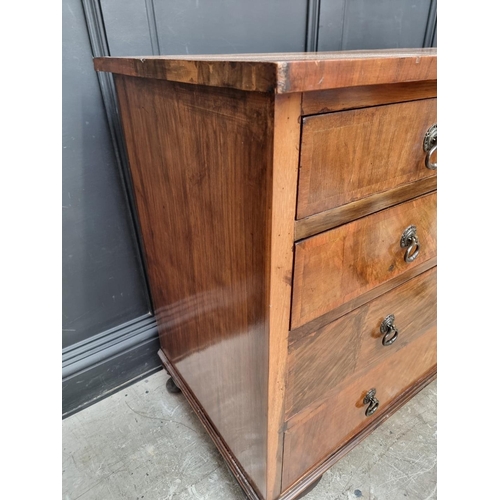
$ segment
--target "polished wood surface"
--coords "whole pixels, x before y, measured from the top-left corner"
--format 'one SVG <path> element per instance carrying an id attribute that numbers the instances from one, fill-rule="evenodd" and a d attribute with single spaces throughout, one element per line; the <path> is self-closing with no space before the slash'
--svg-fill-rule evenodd
<path id="1" fill-rule="evenodd" d="M 286 416 L 287 419 L 316 400 L 326 397 L 344 380 L 356 373 L 381 362 L 427 332 L 436 330 L 436 268 L 433 268 L 378 298 L 346 315 L 317 331 L 298 339 L 290 345 L 288 366 Z M 399 331 L 396 341 L 388 346 L 383 346 L 380 325 L 385 317 L 392 313 L 395 317 L 394 323 Z"/>
<path id="2" fill-rule="evenodd" d="M 161 362 L 164 368 L 174 381 L 176 386 L 180 389 L 219 451 L 222 455 L 228 467 L 237 479 L 240 486 L 249 500 L 261 500 L 261 497 L 255 492 L 255 487 L 248 479 L 245 471 L 219 433 L 194 394 L 190 390 L 181 376 L 176 370 L 175 366 L 171 364 L 161 349 L 158 353 Z"/>
<path id="3" fill-rule="evenodd" d="M 296 190 L 298 171 L 298 147 L 300 136 L 300 94 L 289 94 L 276 96 L 274 114 L 273 161 L 272 178 L 269 182 L 272 186 L 270 280 L 269 317 L 269 355 L 268 359 L 269 365 L 267 448 L 267 499 L 276 498 L 281 490 L 281 484 L 283 441 L 283 429 L 286 369 L 289 322 L 291 306 L 291 291 L 292 279 L 291 272 L 293 264 L 294 218 L 296 203 Z"/>
<path id="4" fill-rule="evenodd" d="M 376 85 L 437 79 L 437 64 L 436 49 L 390 49 L 379 51 L 358 51 L 335 53 L 340 56 L 332 58 L 329 54 L 323 58 L 300 60 L 286 66 L 286 77 L 282 84 L 278 83 L 277 92 L 304 92 L 317 90 L 372 85 Z M 373 58 L 374 52 L 378 52 L 378 57 Z"/>
<path id="5" fill-rule="evenodd" d="M 173 56 L 101 57 L 94 59 L 94 66 L 96 70 L 137 77 L 167 80 L 185 83 L 263 92 L 288 93 L 357 86 L 386 84 L 427 80 L 435 80 L 437 76 L 437 51 L 432 49 L 400 49 L 307 53 L 248 54 Z"/>
<path id="6" fill-rule="evenodd" d="M 96 58 L 95 69 L 114 73 L 145 253 L 148 276 L 160 337 L 160 360 L 187 399 L 243 489 L 251 500 L 294 500 L 336 460 L 425 384 L 435 368 L 436 173 L 424 170 L 422 144 L 427 117 L 435 119 L 436 49 L 392 49 L 388 50 L 323 53 Z M 404 228 L 414 223 L 422 247 L 415 262 L 406 264 L 399 243 Z M 394 345 L 383 347 L 378 329 L 385 314 L 395 313 L 400 336 Z M 360 399 L 374 385 L 382 407 L 366 421 Z"/>
<path id="7" fill-rule="evenodd" d="M 437 81 L 424 81 L 400 83 L 380 85 L 372 85 L 308 92 L 303 93 L 302 102 L 302 115 L 309 115 L 367 107 L 386 104 L 417 100 L 428 98 L 432 98 L 437 96 Z"/>
<path id="8" fill-rule="evenodd" d="M 270 95 L 206 87 L 196 87 L 159 80 L 116 76 L 116 84 L 146 255 L 148 274 L 163 352 L 179 373 L 243 468 L 257 491 L 264 492 L 266 488 L 268 377 L 268 297 L 266 290 L 270 270 L 269 257 L 271 230 L 270 212 L 272 195 L 270 168 L 272 164 L 273 103 Z"/>
<path id="9" fill-rule="evenodd" d="M 311 468 L 298 479 L 290 486 L 286 487 L 280 496 L 278 500 L 293 500 L 305 490 L 326 472 L 328 469 L 352 450 L 390 417 L 431 382 L 436 379 L 437 373 L 437 367 L 432 367 L 426 374 L 393 400 L 390 405 L 378 411 L 371 417 L 371 421 L 358 433 L 341 446 L 334 451 L 324 460 L 320 460 L 315 466 Z"/>
<path id="10" fill-rule="evenodd" d="M 304 118 L 302 136 L 297 213 L 298 219 L 343 205 L 392 188 L 417 181 L 426 177 L 434 176 L 436 172 L 425 167 L 425 153 L 423 143 L 426 132 L 436 121 L 436 98 L 333 113 Z"/>
<path id="11" fill-rule="evenodd" d="M 283 488 L 288 487 L 310 469 L 348 441 L 370 423 L 372 417 L 365 417 L 366 405 L 362 404 L 364 397 L 371 388 L 376 388 L 376 398 L 381 402 L 377 412 L 382 412 L 400 395 L 436 366 L 436 336 L 434 331 L 429 331 L 424 334 L 374 367 L 369 365 L 361 372 L 347 378 L 339 384 L 329 399 L 318 405 L 312 405 L 288 421 L 285 434 L 283 480 Z"/>
<path id="12" fill-rule="evenodd" d="M 336 308 L 301 326 L 290 331 L 289 334 L 289 342 L 292 343 L 305 336 L 314 332 L 363 305 L 380 296 L 423 273 L 437 265 L 437 257 L 434 257 L 419 264 L 396 276 L 390 280 L 347 302 Z"/>
<path id="13" fill-rule="evenodd" d="M 430 176 L 417 181 L 394 188 L 380 193 L 376 193 L 365 198 L 328 210 L 300 219 L 295 222 L 295 240 L 300 240 L 360 218 L 397 204 L 407 201 L 411 199 L 431 192 L 437 189 L 437 176 Z"/>
<path id="14" fill-rule="evenodd" d="M 350 301 L 391 280 L 415 266 L 436 256 L 436 194 L 433 193 L 382 211 L 304 240 L 296 244 L 292 306 L 291 328 L 296 328 Z M 403 232 L 409 225 L 416 225 L 420 246 L 420 253 L 413 262 L 407 263 L 404 259 L 405 249 L 400 247 L 400 240 Z"/>

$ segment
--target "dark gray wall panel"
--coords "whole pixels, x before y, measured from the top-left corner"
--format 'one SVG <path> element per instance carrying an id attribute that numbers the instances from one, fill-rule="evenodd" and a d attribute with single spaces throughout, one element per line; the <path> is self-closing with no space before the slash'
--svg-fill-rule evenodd
<path id="1" fill-rule="evenodd" d="M 101 8 L 106 30 L 109 50 L 110 54 L 114 56 L 124 56 L 153 55 L 155 52 L 153 48 L 155 44 L 154 35 L 154 13 L 149 13 L 151 20 L 151 28 L 153 31 L 153 36 L 151 36 L 148 15 L 148 0 L 101 0 Z"/>
<path id="2" fill-rule="evenodd" d="M 341 50 L 342 46 L 343 24 L 344 20 L 345 4 L 345 0 L 323 0 L 320 5 L 318 44 L 318 51 L 334 51 Z"/>
<path id="3" fill-rule="evenodd" d="M 63 182 L 62 202 L 63 246 L 63 347 L 76 343 L 148 312 L 149 306 L 146 284 L 144 280 L 129 210 L 109 133 L 97 79 L 92 63 L 92 56 L 82 7 L 80 0 L 65 0 L 63 7 Z"/>
<path id="4" fill-rule="evenodd" d="M 436 41 L 435 36 L 437 25 L 437 0 L 431 0 L 430 5 L 426 31 L 423 43 L 423 47 L 436 47 L 435 42 Z"/>
<path id="5" fill-rule="evenodd" d="M 63 414 L 68 415 L 93 403 L 160 367 L 157 355 L 158 343 L 155 319 L 149 314 L 150 303 L 133 220 L 126 158 L 111 77 L 105 74 L 95 75 L 92 64 L 92 55 L 130 55 L 259 52 L 279 52 L 422 46 L 436 43 L 436 0 L 419 1 L 395 0 L 63 0 L 63 352 Z"/>
<path id="6" fill-rule="evenodd" d="M 320 5 L 320 0 L 308 0 L 307 25 L 306 42 L 305 51 L 310 52 L 314 52 L 318 50 L 319 21 Z"/>
<path id="7" fill-rule="evenodd" d="M 187 54 L 271 52 L 305 51 L 307 19 L 307 2 L 303 0 L 251 0 L 154 0 L 154 6 L 161 54 Z"/>
<path id="8" fill-rule="evenodd" d="M 319 50 L 346 50 L 369 49 L 400 48 L 423 47 L 431 1 L 432 0 L 334 0 L 321 3 L 320 17 Z M 339 47 L 339 37 L 342 42 Z"/>

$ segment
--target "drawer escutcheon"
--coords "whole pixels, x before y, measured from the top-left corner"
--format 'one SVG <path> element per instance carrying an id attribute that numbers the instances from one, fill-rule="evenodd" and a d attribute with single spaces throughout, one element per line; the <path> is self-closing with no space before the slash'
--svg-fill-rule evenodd
<path id="1" fill-rule="evenodd" d="M 405 229 L 401 237 L 400 244 L 401 248 L 407 248 L 404 257 L 405 262 L 410 263 L 414 261 L 419 254 L 420 246 L 419 240 L 417 234 L 416 235 L 417 230 L 416 226 L 412 225 Z"/>
<path id="2" fill-rule="evenodd" d="M 423 148 L 426 153 L 425 161 L 425 165 L 427 169 L 433 170 L 437 170 L 437 162 L 434 163 L 430 161 L 432 156 L 437 150 L 437 124 L 434 124 L 428 129 L 424 138 Z"/>
<path id="3" fill-rule="evenodd" d="M 363 400 L 363 404 L 368 405 L 367 410 L 366 408 L 365 415 L 368 417 L 374 414 L 378 408 L 379 406 L 379 401 L 375 396 L 376 392 L 376 388 L 371 388 L 366 395 Z"/>
<path id="4" fill-rule="evenodd" d="M 380 331 L 384 336 L 381 343 L 385 346 L 389 346 L 395 342 L 397 338 L 399 333 L 397 328 L 394 323 L 396 317 L 392 314 L 387 316 L 382 322 L 380 326 Z"/>

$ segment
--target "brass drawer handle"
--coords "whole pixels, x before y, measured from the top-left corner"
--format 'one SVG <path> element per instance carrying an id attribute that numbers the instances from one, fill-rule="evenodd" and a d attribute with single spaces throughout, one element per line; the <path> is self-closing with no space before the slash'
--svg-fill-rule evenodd
<path id="1" fill-rule="evenodd" d="M 375 396 L 376 392 L 376 388 L 371 388 L 366 395 L 363 400 L 363 404 L 368 405 L 368 406 L 365 412 L 365 416 L 369 417 L 375 413 L 379 406 L 379 401 Z"/>
<path id="2" fill-rule="evenodd" d="M 426 153 L 425 161 L 425 165 L 427 169 L 433 170 L 437 170 L 437 162 L 435 163 L 431 162 L 431 158 L 433 154 L 437 151 L 437 124 L 434 124 L 428 129 L 424 138 L 423 148 Z"/>
<path id="3" fill-rule="evenodd" d="M 414 261 L 419 254 L 420 246 L 419 240 L 416 233 L 417 229 L 413 224 L 405 229 L 401 237 L 400 244 L 401 248 L 407 248 L 404 257 L 405 262 L 410 263 Z"/>
<path id="4" fill-rule="evenodd" d="M 380 331 L 384 336 L 381 343 L 385 346 L 389 346 L 395 342 L 398 336 L 398 330 L 394 323 L 395 319 L 395 316 L 391 314 L 386 317 L 382 322 L 380 326 Z"/>

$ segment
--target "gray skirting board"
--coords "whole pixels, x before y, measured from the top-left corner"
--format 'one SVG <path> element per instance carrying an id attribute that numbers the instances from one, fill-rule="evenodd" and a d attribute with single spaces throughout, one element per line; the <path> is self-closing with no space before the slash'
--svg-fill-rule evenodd
<path id="1" fill-rule="evenodd" d="M 155 318 L 150 315 L 146 315 L 104 332 L 89 339 L 69 347 L 63 350 L 63 378 L 62 383 L 63 419 L 95 403 L 117 391 L 161 369 L 161 364 L 157 354 L 159 347 L 158 335 Z"/>

